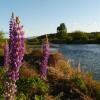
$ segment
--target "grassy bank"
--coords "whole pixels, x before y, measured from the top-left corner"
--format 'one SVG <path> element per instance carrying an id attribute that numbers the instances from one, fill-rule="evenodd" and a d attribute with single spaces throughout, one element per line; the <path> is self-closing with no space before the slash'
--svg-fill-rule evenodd
<path id="1" fill-rule="evenodd" d="M 74 100 L 100 100 L 100 82 L 95 80 L 93 80 L 91 73 L 87 73 L 81 70 L 80 66 L 78 65 L 73 68 L 72 67 L 70 63 L 70 60 L 66 60 L 61 53 L 56 52 L 50 55 L 48 64 L 48 68 L 47 79 L 45 80 L 41 80 L 39 77 L 39 60 L 42 53 L 41 53 L 40 49 L 31 49 L 26 46 L 26 52 L 24 58 L 23 64 L 20 70 L 20 78 L 17 82 L 18 90 L 16 96 L 17 94 L 16 100 L 69 100 L 67 99 Z M 2 94 L 3 96 L 3 91 L 4 87 L 3 86 L 5 71 L 5 70 L 2 63 L 0 69 L 0 100 L 4 100 Z M 3 54 L 1 58 L 3 61 Z"/>

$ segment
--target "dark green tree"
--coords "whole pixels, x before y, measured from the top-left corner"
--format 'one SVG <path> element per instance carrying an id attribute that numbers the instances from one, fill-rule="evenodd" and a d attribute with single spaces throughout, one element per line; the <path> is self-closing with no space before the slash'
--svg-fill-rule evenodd
<path id="1" fill-rule="evenodd" d="M 67 33 L 67 29 L 65 24 L 63 23 L 61 23 L 60 26 L 57 27 L 57 33 Z"/>
<path id="2" fill-rule="evenodd" d="M 65 39 L 67 35 L 67 29 L 65 24 L 63 23 L 61 23 L 60 26 L 57 27 L 57 34 L 58 38 L 63 39 Z"/>

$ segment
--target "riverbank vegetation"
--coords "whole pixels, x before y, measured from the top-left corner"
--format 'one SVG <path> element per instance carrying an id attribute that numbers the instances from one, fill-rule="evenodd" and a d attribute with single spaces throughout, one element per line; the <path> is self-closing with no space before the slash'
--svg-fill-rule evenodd
<path id="1" fill-rule="evenodd" d="M 20 70 L 20 77 L 16 84 L 17 84 L 18 90 L 16 96 L 17 94 L 17 96 L 16 100 L 68 100 L 66 99 L 75 100 L 100 100 L 100 82 L 95 80 L 93 80 L 92 76 L 88 71 L 87 73 L 82 70 L 81 69 L 79 64 L 73 68 L 72 66 L 71 68 L 70 60 L 66 60 L 61 53 L 57 52 L 53 53 L 53 54 L 51 53 L 49 58 L 48 67 L 47 78 L 44 80 L 40 79 L 39 74 L 39 59 L 41 56 L 42 52 L 38 49 L 33 49 L 29 50 L 29 48 L 26 48 L 26 52 L 24 58 L 23 64 Z M 0 100 L 4 100 L 3 97 L 3 91 L 4 87 L 3 82 L 5 75 L 5 70 L 3 66 L 3 64 L 0 68 Z"/>
<path id="2" fill-rule="evenodd" d="M 61 23 L 60 26 L 57 27 L 57 33 L 54 33 L 48 34 L 49 41 L 53 43 L 59 44 L 63 43 L 61 44 L 100 44 L 100 32 L 85 32 L 78 30 L 77 30 L 73 32 L 67 32 L 67 29 L 65 24 L 63 23 Z M 36 37 L 35 39 L 31 38 L 32 39 L 27 39 L 27 43 L 32 44 L 37 43 L 38 44 L 43 40 L 41 39 L 45 37 L 45 35 L 41 35 L 43 36 Z"/>

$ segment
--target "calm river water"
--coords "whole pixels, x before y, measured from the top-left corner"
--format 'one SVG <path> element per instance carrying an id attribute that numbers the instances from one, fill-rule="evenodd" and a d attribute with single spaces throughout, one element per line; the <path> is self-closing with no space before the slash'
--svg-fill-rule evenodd
<path id="1" fill-rule="evenodd" d="M 79 44 L 77 45 L 66 45 L 62 44 L 58 45 L 53 44 L 53 47 L 58 49 L 62 52 L 65 57 L 66 58 L 67 58 L 71 59 L 73 66 L 79 62 L 80 62 L 81 66 L 81 68 L 85 70 L 85 71 L 89 71 L 93 73 L 94 79 L 100 80 L 100 45 L 92 44 L 88 44 L 82 45 L 84 44 L 80 45 Z"/>

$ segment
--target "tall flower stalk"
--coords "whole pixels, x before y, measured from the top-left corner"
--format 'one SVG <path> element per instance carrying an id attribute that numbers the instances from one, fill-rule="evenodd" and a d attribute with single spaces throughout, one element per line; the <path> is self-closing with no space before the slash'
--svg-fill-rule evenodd
<path id="1" fill-rule="evenodd" d="M 46 78 L 47 72 L 48 61 L 49 55 L 49 44 L 47 35 L 46 34 L 46 38 L 43 42 L 42 47 L 42 55 L 40 61 L 40 76 L 42 79 Z"/>
<path id="2" fill-rule="evenodd" d="M 14 14 L 13 13 L 10 21 L 10 27 L 9 34 L 10 32 L 9 47 L 9 68 L 6 75 L 7 77 L 5 84 L 5 87 L 4 96 L 6 100 L 14 100 L 15 94 L 17 90 L 16 82 L 19 78 L 19 70 L 21 66 L 24 54 L 24 33 L 22 29 L 23 29 L 23 26 L 20 25 L 20 22 L 18 17 L 14 18 Z"/>

